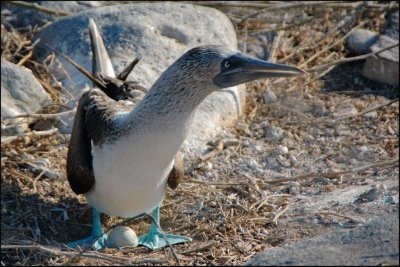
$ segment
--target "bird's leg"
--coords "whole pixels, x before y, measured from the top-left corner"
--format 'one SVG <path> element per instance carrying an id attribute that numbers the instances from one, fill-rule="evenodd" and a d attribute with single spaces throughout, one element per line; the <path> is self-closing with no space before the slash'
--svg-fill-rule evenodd
<path id="1" fill-rule="evenodd" d="M 107 235 L 104 232 L 102 228 L 100 217 L 100 213 L 94 208 L 92 208 L 93 219 L 92 226 L 92 231 L 90 236 L 86 238 L 76 241 L 68 243 L 68 246 L 72 248 L 76 248 L 80 247 L 83 248 L 87 248 L 92 245 L 93 248 L 97 250 L 104 249 L 106 246 Z"/>
<path id="2" fill-rule="evenodd" d="M 179 243 L 182 243 L 187 242 L 193 240 L 189 237 L 181 236 L 177 235 L 167 234 L 164 235 L 161 231 L 158 226 L 159 224 L 159 206 L 153 210 L 152 216 L 157 223 L 157 225 L 153 220 L 152 222 L 149 230 L 146 234 L 139 237 L 139 244 L 147 247 L 154 250 L 155 249 L 164 247 L 168 245 L 168 243 L 171 245 Z M 164 239 L 168 239 L 168 242 Z"/>

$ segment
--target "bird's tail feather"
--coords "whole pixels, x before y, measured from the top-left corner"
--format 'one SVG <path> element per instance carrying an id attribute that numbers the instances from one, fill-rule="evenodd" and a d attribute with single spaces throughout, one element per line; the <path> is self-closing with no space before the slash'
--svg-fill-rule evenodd
<path id="1" fill-rule="evenodd" d="M 105 75 L 112 78 L 117 78 L 114 70 L 109 56 L 106 49 L 102 38 L 99 30 L 93 19 L 89 17 L 89 30 L 90 36 L 93 55 L 93 62 L 92 71 L 95 76 L 100 72 Z"/>

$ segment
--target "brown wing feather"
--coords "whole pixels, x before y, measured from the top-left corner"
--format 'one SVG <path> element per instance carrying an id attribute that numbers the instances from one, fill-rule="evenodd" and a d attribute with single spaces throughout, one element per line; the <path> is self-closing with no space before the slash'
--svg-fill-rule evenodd
<path id="1" fill-rule="evenodd" d="M 184 166 L 181 153 L 178 151 L 175 157 L 174 164 L 168 177 L 167 183 L 170 188 L 175 190 L 183 178 L 184 176 Z"/>
<path id="2" fill-rule="evenodd" d="M 117 112 L 131 110 L 133 106 L 128 107 L 110 98 L 103 92 L 99 89 L 93 89 L 88 92 L 83 94 L 78 105 L 68 150 L 67 159 L 67 177 L 73 191 L 77 194 L 82 194 L 88 192 L 95 182 L 92 163 L 91 145 L 91 141 L 96 144 L 100 144 L 105 134 L 117 129 L 112 126 L 113 118 Z"/>
<path id="3" fill-rule="evenodd" d="M 67 177 L 72 190 L 77 194 L 83 194 L 90 190 L 94 183 L 94 177 L 92 164 L 91 143 L 84 123 L 86 115 L 86 111 L 84 105 L 86 102 L 88 97 L 88 93 L 82 94 L 82 96 L 78 104 L 77 110 L 75 115 L 73 128 L 69 144 L 67 158 Z"/>

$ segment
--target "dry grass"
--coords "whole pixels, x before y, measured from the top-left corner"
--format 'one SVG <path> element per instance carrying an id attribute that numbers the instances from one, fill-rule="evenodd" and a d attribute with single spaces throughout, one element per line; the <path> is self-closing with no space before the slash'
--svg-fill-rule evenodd
<path id="1" fill-rule="evenodd" d="M 323 70 L 311 73 L 307 78 L 276 79 L 265 82 L 254 82 L 247 86 L 247 102 L 245 115 L 240 122 L 245 126 L 224 132 L 219 138 L 224 145 L 217 146 L 218 140 L 210 143 L 210 150 L 217 147 L 210 156 L 203 157 L 203 162 L 186 162 L 187 179 L 174 191 L 168 189 L 161 211 L 161 224 L 164 231 L 193 237 L 193 242 L 174 246 L 181 265 L 239 265 L 249 260 L 251 256 L 266 249 L 283 245 L 327 231 L 329 227 L 290 220 L 295 217 L 314 218 L 315 214 L 288 214 L 289 206 L 297 194 L 292 188 L 299 185 L 305 193 L 318 187 L 323 193 L 346 187 L 364 179 L 363 173 L 391 177 L 398 175 L 398 135 L 398 101 L 385 105 L 399 94 L 394 88 L 363 80 L 357 70 L 357 63 L 331 68 L 329 73 Z M 150 251 L 144 247 L 110 249 L 100 252 L 87 251 L 81 254 L 67 250 L 64 245 L 69 241 L 81 238 L 90 232 L 91 212 L 82 196 L 76 196 L 69 187 L 65 174 L 66 155 L 69 135 L 57 133 L 46 136 L 23 136 L 1 146 L 2 183 L 1 190 L 1 234 L 2 238 L 1 263 L 7 265 L 94 265 L 149 264 L 172 265 L 177 264 L 169 249 Z M 308 68 L 328 63 L 348 56 L 344 38 L 351 30 L 361 24 L 365 28 L 379 32 L 383 25 L 383 13 L 394 4 L 371 5 L 359 3 L 353 15 L 355 3 L 343 3 L 282 8 L 243 20 L 261 9 L 243 1 L 242 6 L 223 5 L 217 6 L 232 19 L 243 47 L 251 48 L 252 43 L 268 46 L 273 55 L 270 59 Z M 59 106 L 63 104 L 60 99 L 61 89 L 44 64 L 37 63 L 31 57 L 33 35 L 41 29 L 32 29 L 24 33 L 2 24 L 2 57 L 31 69 Z M 275 157 L 282 166 L 272 171 L 259 172 L 257 164 L 247 167 L 252 161 L 265 162 L 280 144 L 290 148 L 292 157 L 281 156 Z M 280 141 L 267 141 L 265 122 L 270 126 L 279 127 L 288 135 Z M 330 116 L 350 104 L 356 107 L 360 114 L 336 121 Z M 274 44 L 261 42 L 258 37 L 274 30 L 280 30 Z M 142 220 L 130 225 L 139 234 L 146 232 L 150 220 Z M 263 99 L 267 90 L 277 93 L 279 101 L 266 105 Z M 376 118 L 366 119 L 363 111 L 379 105 Z M 107 228 L 118 223 L 122 219 L 103 216 L 103 222 Z M 373 152 L 360 155 L 353 147 L 369 146 Z M 340 135 L 341 141 L 329 141 L 329 133 L 332 129 Z M 347 216 L 330 216 L 329 221 L 353 220 Z M 358 170 L 359 163 L 364 166 L 375 162 L 387 163 Z M 58 113 L 58 107 L 44 111 L 44 113 Z M 374 94 L 362 95 L 367 86 Z M 325 179 L 323 172 L 337 173 Z M 302 175 L 307 179 L 293 179 Z M 264 3 L 266 8 L 275 4 Z"/>

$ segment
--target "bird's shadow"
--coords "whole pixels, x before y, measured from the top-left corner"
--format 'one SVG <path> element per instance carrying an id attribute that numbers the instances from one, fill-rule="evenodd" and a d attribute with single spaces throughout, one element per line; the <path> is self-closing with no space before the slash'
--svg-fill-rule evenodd
<path id="1" fill-rule="evenodd" d="M 81 238 L 90 234 L 91 228 L 91 210 L 89 206 L 84 203 L 80 203 L 78 199 L 70 196 L 57 196 L 59 200 L 46 196 L 45 198 L 36 193 L 29 193 L 27 189 L 22 189 L 20 184 L 14 179 L 6 181 L 2 177 L 1 200 L 2 213 L 1 220 L 2 224 L 1 231 L 1 236 L 2 244 L 19 244 L 23 243 L 27 244 L 34 243 L 45 245 L 51 245 L 62 248 L 68 242 Z M 50 186 L 49 191 L 56 190 L 49 182 L 48 185 Z M 49 192 L 49 194 L 56 196 L 57 193 Z"/>

